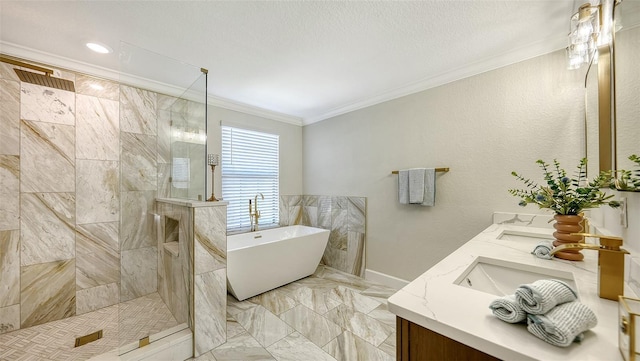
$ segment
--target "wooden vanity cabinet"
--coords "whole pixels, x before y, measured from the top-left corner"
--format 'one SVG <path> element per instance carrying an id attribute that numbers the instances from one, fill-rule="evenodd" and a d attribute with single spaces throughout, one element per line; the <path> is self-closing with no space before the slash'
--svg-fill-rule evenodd
<path id="1" fill-rule="evenodd" d="M 471 361 L 500 360 L 499 359 L 437 333 L 397 316 L 397 361 L 425 361 L 427 360 L 450 361 L 458 360 Z"/>

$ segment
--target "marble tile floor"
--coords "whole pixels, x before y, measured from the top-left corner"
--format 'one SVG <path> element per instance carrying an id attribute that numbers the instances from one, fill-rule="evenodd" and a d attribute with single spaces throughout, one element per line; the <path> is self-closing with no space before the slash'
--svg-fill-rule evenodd
<path id="1" fill-rule="evenodd" d="M 359 361 L 395 360 L 396 332 L 394 315 L 388 311 L 386 300 L 397 290 L 369 282 L 359 277 L 321 265 L 313 275 L 241 302 L 229 294 L 227 301 L 227 342 L 208 353 L 192 360 L 222 361 L 243 360 L 312 361 L 318 360 Z"/>
<path id="2" fill-rule="evenodd" d="M 227 342 L 194 360 L 215 361 L 250 360 L 306 361 L 321 360 L 357 361 L 394 360 L 396 339 L 395 316 L 387 310 L 386 301 L 396 290 L 367 281 L 359 277 L 321 265 L 313 275 L 241 302 L 228 295 L 227 300 Z M 120 344 L 124 344 L 173 326 L 177 324 L 157 293 L 81 315 L 0 335 L 0 361 L 24 361 L 83 360 L 109 351 L 118 346 L 118 339 L 107 337 L 118 333 L 118 319 L 122 320 Z M 77 348 L 73 348 L 75 336 L 91 333 L 99 329 L 104 329 L 105 338 Z M 144 311 L 153 309 L 153 314 Z"/>
<path id="3" fill-rule="evenodd" d="M 18 330 L 0 335 L 0 361 L 23 361 L 86 360 L 114 349 L 120 345 L 124 345 L 150 335 L 177 325 L 177 322 L 157 292 L 148 295 L 125 302 L 80 315 L 27 328 Z M 75 348 L 74 343 L 76 337 L 94 332 L 103 329 L 103 338 L 85 345 Z"/>

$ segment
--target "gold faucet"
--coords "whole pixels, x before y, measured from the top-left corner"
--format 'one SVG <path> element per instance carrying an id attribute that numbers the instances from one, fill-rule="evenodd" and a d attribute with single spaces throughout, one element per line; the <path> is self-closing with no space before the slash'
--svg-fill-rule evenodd
<path id="1" fill-rule="evenodd" d="M 582 243 L 570 243 L 561 245 L 552 249 L 549 256 L 553 256 L 556 252 L 568 249 L 587 249 L 598 250 L 598 293 L 599 297 L 611 300 L 617 301 L 619 295 L 624 295 L 624 256 L 630 252 L 620 248 L 623 243 L 623 239 L 615 236 L 608 236 L 585 233 L 572 233 L 572 235 L 599 238 L 600 240 L 599 245 Z"/>
<path id="2" fill-rule="evenodd" d="M 249 211 L 250 215 L 251 227 L 250 231 L 252 232 L 254 231 L 258 231 L 258 221 L 260 217 L 260 212 L 258 209 L 258 197 L 259 195 L 263 201 L 264 197 L 262 193 L 257 193 L 255 197 L 254 196 L 254 201 L 253 210 L 251 200 L 249 200 Z"/>

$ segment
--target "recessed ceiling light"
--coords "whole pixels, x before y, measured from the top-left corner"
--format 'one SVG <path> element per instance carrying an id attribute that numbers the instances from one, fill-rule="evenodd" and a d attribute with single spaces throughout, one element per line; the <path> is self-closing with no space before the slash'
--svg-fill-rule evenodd
<path id="1" fill-rule="evenodd" d="M 89 49 L 95 52 L 103 54 L 111 53 L 112 49 L 107 46 L 106 45 L 94 42 L 90 42 L 85 45 L 89 48 Z"/>

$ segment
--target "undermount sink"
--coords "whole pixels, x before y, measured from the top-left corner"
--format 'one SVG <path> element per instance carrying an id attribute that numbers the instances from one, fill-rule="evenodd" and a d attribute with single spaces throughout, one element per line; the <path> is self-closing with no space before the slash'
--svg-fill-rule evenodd
<path id="1" fill-rule="evenodd" d="M 453 282 L 457 285 L 498 296 L 502 296 L 514 294 L 515 290 L 521 285 L 531 283 L 543 279 L 557 279 L 565 282 L 575 290 L 577 290 L 573 274 L 569 272 L 517 263 L 503 260 L 484 257 L 480 256 Z"/>
<path id="2" fill-rule="evenodd" d="M 539 242 L 543 240 L 554 240 L 554 238 L 550 229 L 549 233 L 539 232 L 533 232 L 517 230 L 504 230 L 498 237 L 498 239 L 505 240 L 518 241 L 522 241 Z"/>

